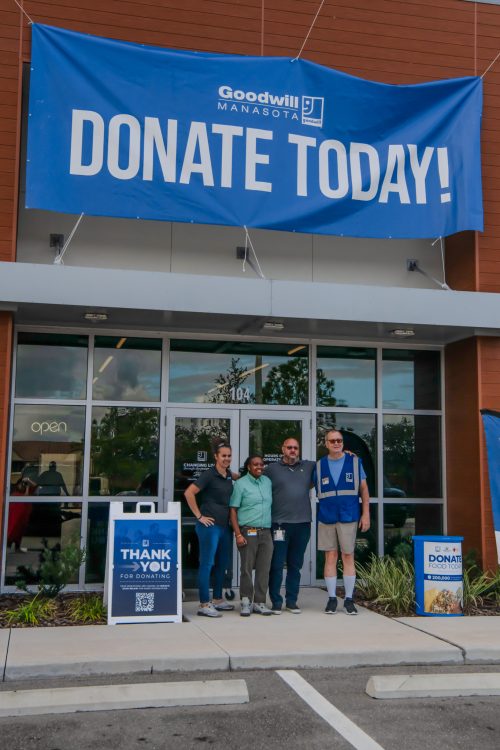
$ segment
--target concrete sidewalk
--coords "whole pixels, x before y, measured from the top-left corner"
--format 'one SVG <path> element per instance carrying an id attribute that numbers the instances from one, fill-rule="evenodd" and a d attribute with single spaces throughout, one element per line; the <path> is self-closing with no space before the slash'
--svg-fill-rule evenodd
<path id="1" fill-rule="evenodd" d="M 240 618 L 238 608 L 217 619 L 196 617 L 196 603 L 185 603 L 184 612 L 189 621 L 179 624 L 163 624 L 8 629 L 0 631 L 0 668 L 6 681 L 39 677 L 174 671 L 223 671 L 243 669 L 266 669 L 372 665 L 500 663 L 500 625 L 497 617 L 451 618 L 414 618 L 390 619 L 358 606 L 359 616 L 349 618 L 342 610 L 330 617 L 323 613 L 327 595 L 319 589 L 302 589 L 300 600 L 303 614 L 295 615 L 284 611 L 281 616 L 264 617 L 254 614 L 249 618 Z"/>

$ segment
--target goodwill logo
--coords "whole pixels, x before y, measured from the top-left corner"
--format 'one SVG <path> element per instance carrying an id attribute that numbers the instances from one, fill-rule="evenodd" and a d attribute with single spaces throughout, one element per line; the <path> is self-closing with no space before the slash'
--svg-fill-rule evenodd
<path id="1" fill-rule="evenodd" d="M 289 93 L 274 94 L 268 91 L 255 92 L 235 89 L 227 85 L 221 85 L 218 90 L 218 110 L 248 114 L 259 116 L 290 119 L 298 122 L 300 113 L 302 124 L 318 127 L 323 127 L 324 101 L 323 97 L 304 96 L 300 97 Z"/>

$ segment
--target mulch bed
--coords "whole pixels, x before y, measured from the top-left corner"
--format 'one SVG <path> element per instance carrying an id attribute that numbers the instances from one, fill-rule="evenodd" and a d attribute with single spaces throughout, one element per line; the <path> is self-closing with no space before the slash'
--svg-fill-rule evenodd
<path id="1" fill-rule="evenodd" d="M 69 616 L 68 609 L 68 605 L 72 599 L 84 597 L 86 594 L 78 594 L 61 594 L 52 600 L 55 604 L 55 612 L 48 619 L 40 619 L 38 626 L 43 627 L 91 625 L 105 624 L 105 620 L 94 622 L 86 622 L 75 620 Z M 24 595 L 7 595 L 0 595 L 0 628 L 5 628 L 9 627 L 14 628 L 33 627 L 33 625 L 21 623 L 14 623 L 8 624 L 6 612 L 17 608 L 23 601 L 31 598 Z"/>
<path id="2" fill-rule="evenodd" d="M 40 619 L 39 627 L 73 626 L 84 625 L 94 625 L 105 624 L 105 620 L 97 622 L 86 622 L 75 620 L 68 615 L 68 603 L 75 598 L 80 598 L 86 594 L 61 594 L 53 600 L 55 604 L 55 613 L 46 619 Z M 28 598 L 23 595 L 7 595 L 0 595 L 0 628 L 10 627 L 15 628 L 34 627 L 28 624 L 18 623 L 8 624 L 6 612 L 17 608 L 21 602 Z M 500 606 L 491 601 L 485 600 L 482 606 L 477 608 L 471 608 L 464 613 L 470 616 L 496 616 L 500 615 Z M 356 602 L 368 609 L 391 618 L 404 616 L 411 617 L 416 616 L 414 612 L 403 615 L 396 615 L 386 612 L 383 606 L 365 599 L 360 595 L 356 593 Z M 343 591 L 339 589 L 339 596 L 343 597 Z"/>

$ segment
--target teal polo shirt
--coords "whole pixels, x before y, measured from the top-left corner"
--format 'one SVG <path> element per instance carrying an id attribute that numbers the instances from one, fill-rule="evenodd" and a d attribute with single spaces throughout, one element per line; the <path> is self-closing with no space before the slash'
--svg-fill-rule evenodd
<path id="1" fill-rule="evenodd" d="M 230 502 L 230 506 L 238 509 L 237 515 L 239 525 L 261 528 L 271 528 L 272 486 L 271 480 L 267 477 L 263 475 L 256 479 L 249 473 L 236 481 L 234 485 Z"/>

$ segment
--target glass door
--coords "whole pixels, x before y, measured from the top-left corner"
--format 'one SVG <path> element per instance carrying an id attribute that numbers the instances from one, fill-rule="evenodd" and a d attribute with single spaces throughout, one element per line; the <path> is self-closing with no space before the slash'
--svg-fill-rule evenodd
<path id="1" fill-rule="evenodd" d="M 240 419 L 240 447 L 241 465 L 251 453 L 258 453 L 263 455 L 265 463 L 281 460 L 281 447 L 285 439 L 292 437 L 298 440 L 301 447 L 301 457 L 308 459 L 316 457 L 310 455 L 311 443 L 311 416 L 309 412 L 293 411 L 242 411 Z M 312 562 L 315 557 L 316 542 L 314 533 L 305 556 L 301 579 L 301 585 L 310 585 L 315 582 L 315 577 Z M 313 521 L 315 521 L 315 501 L 312 500 Z M 312 528 L 315 528 L 314 522 Z"/>
<path id="2" fill-rule="evenodd" d="M 167 419 L 165 497 L 167 501 L 181 502 L 182 530 L 183 588 L 197 588 L 198 558 L 198 541 L 195 531 L 195 519 L 188 507 L 184 497 L 184 491 L 204 470 L 214 465 L 213 454 L 214 444 L 221 439 L 230 443 L 233 449 L 233 471 L 238 471 L 239 437 L 237 410 L 211 409 L 192 409 L 176 408 L 167 410 Z"/>

